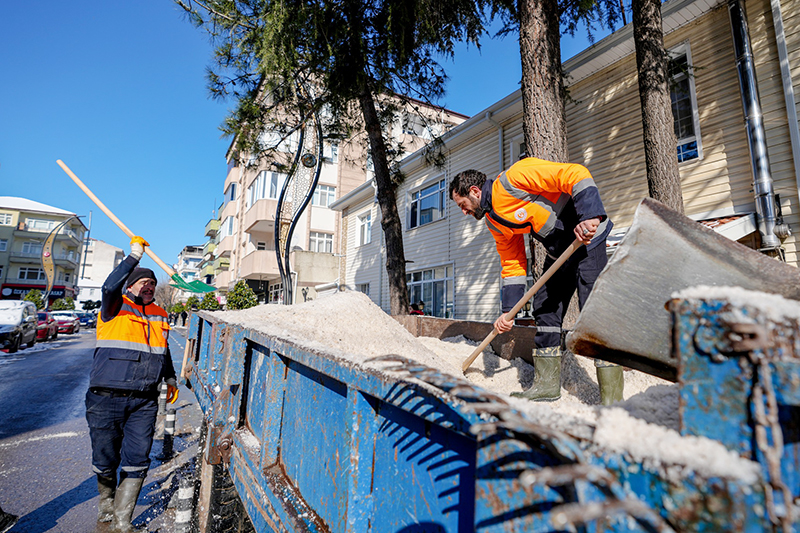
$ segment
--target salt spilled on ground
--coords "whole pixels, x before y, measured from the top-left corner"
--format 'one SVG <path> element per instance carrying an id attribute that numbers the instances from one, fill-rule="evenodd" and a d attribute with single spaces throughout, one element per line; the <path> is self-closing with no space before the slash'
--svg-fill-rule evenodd
<path id="1" fill-rule="evenodd" d="M 567 353 L 562 361 L 562 399 L 549 403 L 534 402 L 509 396 L 529 387 L 533 381 L 533 367 L 520 359 L 506 361 L 487 348 L 464 375 L 460 366 L 478 344 L 461 337 L 441 340 L 428 337 L 416 338 L 364 295 L 358 292 L 346 291 L 293 306 L 263 305 L 244 310 L 212 312 L 208 315 L 230 324 L 237 324 L 286 341 L 309 350 L 334 356 L 345 364 L 381 369 L 385 366 L 367 359 L 390 354 L 396 354 L 453 376 L 466 378 L 476 385 L 500 396 L 511 406 L 535 422 L 585 438 L 592 438 L 596 444 L 610 451 L 629 454 L 638 461 L 655 465 L 676 465 L 702 474 L 753 480 L 757 474 L 757 464 L 740 459 L 717 442 L 705 438 L 683 437 L 678 433 L 678 387 L 668 381 L 633 370 L 625 371 L 624 401 L 609 407 L 599 406 L 599 392 L 593 360 Z"/>

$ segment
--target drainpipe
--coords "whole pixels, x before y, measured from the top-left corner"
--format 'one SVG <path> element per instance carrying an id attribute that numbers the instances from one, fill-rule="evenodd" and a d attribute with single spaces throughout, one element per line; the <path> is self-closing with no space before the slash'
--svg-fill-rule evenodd
<path id="1" fill-rule="evenodd" d="M 775 231 L 777 217 L 772 178 L 770 173 L 764 126 L 757 85 L 756 76 L 746 17 L 740 0 L 728 0 L 728 6 L 737 68 L 754 180 L 754 189 L 757 223 L 762 241 L 761 251 L 779 251 L 781 243 Z"/>
<path id="2" fill-rule="evenodd" d="M 491 112 L 486 111 L 485 116 L 485 120 L 492 125 L 498 129 L 498 143 L 499 163 L 499 167 L 498 174 L 502 173 L 505 169 L 504 164 L 504 158 L 503 154 L 504 150 L 504 144 L 503 129 L 502 125 L 493 120 Z"/>
<path id="3" fill-rule="evenodd" d="M 781 9 L 780 0 L 771 0 L 771 4 L 776 41 L 781 72 L 782 83 L 788 122 L 797 189 L 800 195 L 800 126 L 798 126 L 798 117 L 796 109 L 792 75 L 789 65 L 789 60 Z"/>

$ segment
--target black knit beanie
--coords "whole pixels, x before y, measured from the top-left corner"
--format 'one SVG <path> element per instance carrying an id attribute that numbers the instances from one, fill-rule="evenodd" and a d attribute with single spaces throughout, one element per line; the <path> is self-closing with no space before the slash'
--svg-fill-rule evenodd
<path id="1" fill-rule="evenodd" d="M 141 267 L 136 267 L 131 273 L 126 282 L 125 288 L 127 288 L 134 284 L 138 280 L 145 278 L 151 279 L 157 282 L 154 272 L 150 269 Z"/>

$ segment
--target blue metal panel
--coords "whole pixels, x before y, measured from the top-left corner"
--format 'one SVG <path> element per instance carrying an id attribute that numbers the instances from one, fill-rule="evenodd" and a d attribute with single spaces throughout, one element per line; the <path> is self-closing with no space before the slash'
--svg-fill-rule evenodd
<path id="1" fill-rule="evenodd" d="M 281 458 L 287 476 L 295 485 L 306 501 L 314 502 L 314 508 L 332 531 L 344 531 L 346 505 L 348 484 L 347 473 L 350 461 L 350 428 L 343 422 L 348 411 L 346 386 L 340 382 L 288 359 L 286 385 L 289 394 L 285 397 L 281 431 Z"/>
<path id="2" fill-rule="evenodd" d="M 266 387 L 260 385 L 267 383 L 269 376 L 269 350 L 259 345 L 250 344 L 248 354 L 249 360 L 249 374 L 245 392 L 247 396 L 245 406 L 246 426 L 250 428 L 253 434 L 261 439 L 265 431 L 264 416 L 268 399 Z"/>
<path id="3" fill-rule="evenodd" d="M 389 404 L 373 400 L 379 425 L 375 435 L 374 456 L 382 459 L 374 463 L 372 496 L 373 512 L 371 531 L 377 533 L 393 533 L 399 531 L 467 531 L 472 529 L 474 520 L 475 478 L 475 440 L 447 429 Z M 426 405 L 418 404 L 417 409 L 426 409 Z M 363 456 L 362 461 L 371 459 Z"/>

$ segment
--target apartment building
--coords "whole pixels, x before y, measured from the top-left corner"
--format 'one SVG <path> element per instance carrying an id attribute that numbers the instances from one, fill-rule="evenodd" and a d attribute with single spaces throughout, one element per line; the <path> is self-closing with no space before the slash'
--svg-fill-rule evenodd
<path id="1" fill-rule="evenodd" d="M 45 293 L 49 277 L 53 284 L 48 297 L 50 303 L 59 298 L 68 297 L 75 299 L 78 295 L 78 277 L 84 233 L 88 230 L 75 213 L 24 198 L 0 196 L 0 299 L 22 299 L 29 290 L 37 289 Z M 52 235 L 50 256 L 46 258 L 47 248 L 47 238 Z"/>
<path id="2" fill-rule="evenodd" d="M 199 245 L 186 245 L 179 254 L 177 263 L 173 265 L 173 269 L 186 281 L 189 282 L 200 279 L 200 265 L 203 260 L 204 251 L 204 247 Z M 193 294 L 183 291 L 179 291 L 178 298 L 184 301 Z"/>
<path id="3" fill-rule="evenodd" d="M 218 230 L 210 220 L 206 234 L 210 237 L 207 252 L 213 247 L 212 255 L 205 256 L 202 272 L 223 295 L 240 279 L 246 280 L 261 302 L 283 302 L 284 292 L 276 256 L 275 223 L 278 200 L 288 176 L 269 160 L 260 160 L 236 152 L 232 145 L 227 154 L 228 172 L 223 186 L 224 200 L 219 212 Z M 374 174 L 362 135 L 348 139 L 325 139 L 321 172 L 310 203 L 299 219 L 291 238 L 289 262 L 291 266 L 294 301 L 301 302 L 316 297 L 316 285 L 338 283 L 342 257 L 340 252 L 342 227 L 340 213 L 329 208 L 332 203 L 370 180 Z M 400 107 L 390 131 L 393 142 L 401 142 L 410 154 L 469 118 L 441 108 L 432 107 L 417 101 L 408 101 Z M 292 138 L 285 143 L 287 155 L 297 146 Z"/>
<path id="4" fill-rule="evenodd" d="M 97 301 L 102 299 L 101 287 L 114 268 L 121 263 L 125 256 L 124 250 L 98 239 L 91 238 L 86 241 L 81 264 L 78 285 L 79 289 L 78 302 L 83 302 L 88 300 Z"/>
<path id="5" fill-rule="evenodd" d="M 800 266 L 800 243 L 796 229 L 800 223 L 800 102 L 800 32 L 793 30 L 800 19 L 800 6 L 797 2 L 748 0 L 746 18 L 752 50 L 754 92 L 748 87 L 747 95 L 757 97 L 763 112 L 763 135 L 755 148 L 750 146 L 745 120 L 747 114 L 740 79 L 734 40 L 743 38 L 741 24 L 734 24 L 729 11 L 741 4 L 736 0 L 669 0 L 662 4 L 664 43 L 673 60 L 671 87 L 680 176 L 686 215 L 747 246 L 761 248 L 764 226 L 753 187 L 754 156 L 765 157 L 780 224 L 796 230 L 778 235 L 788 265 Z M 524 155 L 522 97 L 518 90 L 452 130 L 443 138 L 448 158 L 443 168 L 430 166 L 421 153 L 410 154 L 400 164 L 406 178 L 397 193 L 397 208 L 404 220 L 404 244 L 410 300 L 425 302 L 425 314 L 456 319 L 494 321 L 500 308 L 500 263 L 493 239 L 483 223 L 464 216 L 447 195 L 447 185 L 455 174 L 472 167 L 488 175 L 497 175 Z M 608 214 L 616 225 L 609 240 L 608 254 L 631 225 L 637 205 L 648 194 L 632 25 L 627 25 L 564 63 L 570 98 L 566 107 L 570 161 L 587 166 L 596 182 Z M 385 269 L 378 259 L 386 254 L 378 232 L 380 213 L 368 183 L 338 200 L 334 207 L 342 211 L 344 224 L 350 229 L 345 234 L 346 266 L 342 282 L 349 288 L 363 291 L 388 313 L 389 301 Z"/>

